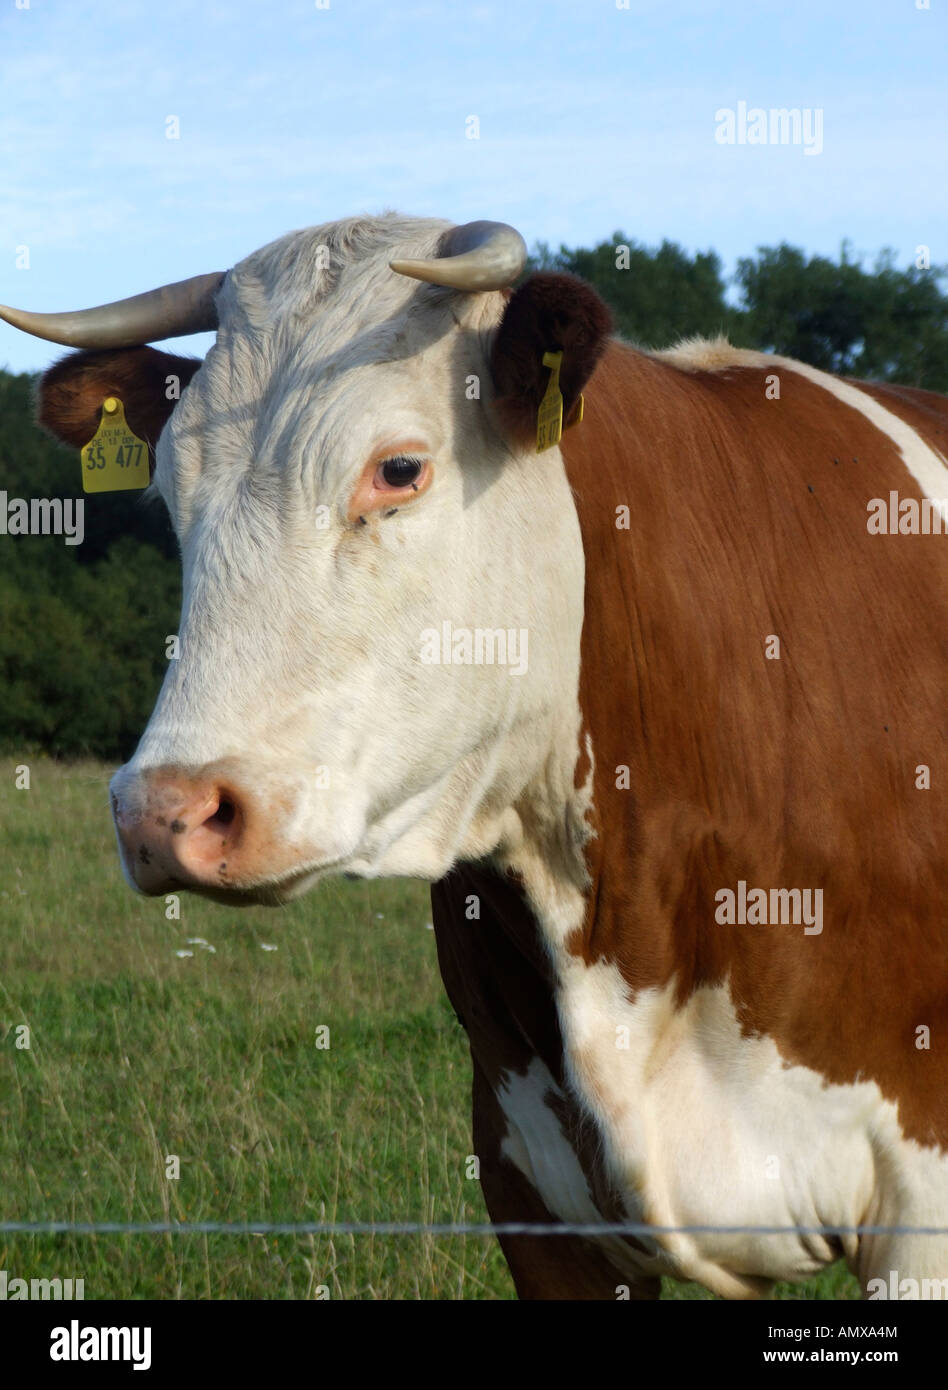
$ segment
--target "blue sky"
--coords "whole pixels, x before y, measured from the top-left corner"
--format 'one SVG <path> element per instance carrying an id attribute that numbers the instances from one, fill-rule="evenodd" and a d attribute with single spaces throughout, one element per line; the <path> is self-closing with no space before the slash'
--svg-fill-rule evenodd
<path id="1" fill-rule="evenodd" d="M 590 244 L 619 230 L 650 244 L 669 236 L 691 250 L 714 248 L 731 271 L 736 257 L 781 240 L 835 255 L 844 236 L 869 255 L 891 245 L 902 264 L 927 244 L 935 262 L 948 262 L 947 0 L 820 0 L 481 0 L 328 0 L 152 0 L 0 0 L 0 301 L 38 310 L 78 308 L 227 265 L 290 229 L 385 207 L 460 221 L 483 217 L 513 222 L 531 243 Z M 715 141 L 715 112 L 743 101 L 751 107 L 823 110 L 823 152 L 809 157 L 800 146 L 721 145 Z M 60 351 L 0 324 L 0 363 L 19 371 L 41 368 Z M 480 139 L 466 139 L 466 120 L 478 116 Z M 168 116 L 179 118 L 180 139 L 167 139 Z M 28 247 L 29 268 L 17 268 L 18 247 Z M 208 339 L 190 339 L 184 350 L 201 351 Z"/>

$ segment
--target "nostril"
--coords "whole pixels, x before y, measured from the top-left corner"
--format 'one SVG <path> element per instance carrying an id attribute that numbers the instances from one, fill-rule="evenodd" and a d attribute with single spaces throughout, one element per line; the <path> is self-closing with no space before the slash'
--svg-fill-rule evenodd
<path id="1" fill-rule="evenodd" d="M 203 823 L 203 827 L 212 831 L 217 830 L 226 831 L 232 824 L 236 816 L 236 806 L 234 802 L 225 797 L 221 797 L 217 808 Z"/>
<path id="2" fill-rule="evenodd" d="M 146 776 L 127 793 L 111 791 L 117 831 L 126 872 L 145 893 L 163 891 L 169 882 L 173 887 L 229 884 L 244 868 L 242 862 L 253 849 L 254 806 L 252 797 L 224 776 L 219 782 L 213 773 L 200 776 L 157 773 Z"/>
<path id="3" fill-rule="evenodd" d="M 242 801 L 227 790 L 212 789 L 202 799 L 182 808 L 180 831 L 175 835 L 175 824 L 170 827 L 174 838 L 167 842 L 166 849 L 173 859 L 190 875 L 205 880 L 212 874 L 216 881 L 225 865 L 238 850 L 245 831 L 245 813 Z"/>

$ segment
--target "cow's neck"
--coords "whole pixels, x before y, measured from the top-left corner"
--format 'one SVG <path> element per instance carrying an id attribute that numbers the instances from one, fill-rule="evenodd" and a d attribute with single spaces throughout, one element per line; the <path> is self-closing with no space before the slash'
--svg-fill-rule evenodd
<path id="1" fill-rule="evenodd" d="M 622 430 L 622 415 L 631 409 L 627 380 L 633 363 L 647 376 L 656 365 L 624 344 L 612 342 L 589 386 L 586 421 L 563 436 L 562 454 L 579 519 L 586 559 L 585 598 L 579 685 L 572 709 L 563 713 L 543 771 L 517 799 L 492 862 L 502 872 L 512 873 L 521 883 L 545 947 L 554 956 L 594 952 L 597 916 L 609 892 L 603 841 L 603 820 L 597 808 L 609 803 L 609 836 L 630 848 L 634 843 L 635 792 L 632 787 L 619 803 L 621 814 L 616 815 L 615 786 L 624 765 L 638 761 L 644 735 L 624 707 L 617 717 L 614 683 L 602 675 L 621 664 L 629 642 L 609 625 L 615 613 L 628 618 L 628 606 L 617 602 L 617 594 L 624 594 L 623 567 L 629 556 L 630 533 L 616 528 L 616 507 L 634 501 L 628 495 L 632 480 Z"/>

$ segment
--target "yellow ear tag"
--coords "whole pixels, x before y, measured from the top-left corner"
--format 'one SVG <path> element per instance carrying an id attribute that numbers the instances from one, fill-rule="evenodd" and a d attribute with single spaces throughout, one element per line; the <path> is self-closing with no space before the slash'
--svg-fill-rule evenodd
<path id="1" fill-rule="evenodd" d="M 122 401 L 111 395 L 103 403 L 100 424 L 93 438 L 81 451 L 83 490 L 88 493 L 146 488 L 150 479 L 148 446 L 132 432 L 126 421 Z"/>
<path id="2" fill-rule="evenodd" d="M 562 433 L 563 400 L 559 387 L 559 373 L 563 354 L 561 351 L 543 353 L 542 364 L 552 369 L 546 391 L 538 409 L 537 422 L 537 440 L 536 451 L 541 452 L 559 443 Z"/>

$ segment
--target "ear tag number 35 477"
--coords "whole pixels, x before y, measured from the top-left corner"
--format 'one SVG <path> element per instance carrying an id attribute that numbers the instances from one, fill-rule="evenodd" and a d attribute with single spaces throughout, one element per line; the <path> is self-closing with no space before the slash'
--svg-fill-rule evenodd
<path id="1" fill-rule="evenodd" d="M 122 401 L 111 395 L 103 403 L 100 424 L 93 438 L 81 451 L 83 488 L 86 493 L 146 488 L 150 479 L 148 445 L 132 432 L 126 421 Z"/>

